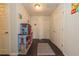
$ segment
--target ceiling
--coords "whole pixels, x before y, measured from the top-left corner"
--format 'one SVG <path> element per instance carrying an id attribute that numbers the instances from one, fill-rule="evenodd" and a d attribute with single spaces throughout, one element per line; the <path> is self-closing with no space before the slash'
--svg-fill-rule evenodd
<path id="1" fill-rule="evenodd" d="M 36 10 L 34 6 L 36 4 L 30 3 L 27 3 L 23 4 L 26 9 L 27 10 L 29 14 L 33 16 L 34 15 L 46 15 L 44 16 L 48 15 L 47 16 L 51 14 L 53 11 L 58 5 L 57 3 L 44 3 L 40 4 L 39 2 L 40 6 L 40 10 Z"/>

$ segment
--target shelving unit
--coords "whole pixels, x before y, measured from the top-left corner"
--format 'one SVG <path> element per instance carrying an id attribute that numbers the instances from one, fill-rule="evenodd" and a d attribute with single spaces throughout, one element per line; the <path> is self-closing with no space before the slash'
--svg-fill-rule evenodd
<path id="1" fill-rule="evenodd" d="M 18 54 L 24 54 L 22 55 L 26 54 L 27 54 L 27 53 L 30 48 L 32 44 L 32 32 L 31 25 L 29 24 L 23 23 L 21 24 L 20 25 L 20 34 L 18 34 Z"/>
<path id="2" fill-rule="evenodd" d="M 26 55 L 27 53 L 30 48 L 32 44 L 32 43 L 28 45 L 28 48 L 26 48 Z"/>

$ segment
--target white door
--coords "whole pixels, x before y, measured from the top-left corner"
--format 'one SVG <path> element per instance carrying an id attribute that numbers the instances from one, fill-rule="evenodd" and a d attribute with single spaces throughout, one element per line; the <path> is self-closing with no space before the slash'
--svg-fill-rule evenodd
<path id="1" fill-rule="evenodd" d="M 38 19 L 34 19 L 30 22 L 33 22 L 31 23 L 32 25 L 33 37 L 35 39 L 39 39 L 39 26 Z"/>
<path id="2" fill-rule="evenodd" d="M 7 5 L 3 4 L 0 4 L 0 54 L 8 54 L 9 50 L 9 38 L 8 34 L 9 36 L 8 31 L 8 24 L 7 11 L 8 13 L 7 9 Z"/>

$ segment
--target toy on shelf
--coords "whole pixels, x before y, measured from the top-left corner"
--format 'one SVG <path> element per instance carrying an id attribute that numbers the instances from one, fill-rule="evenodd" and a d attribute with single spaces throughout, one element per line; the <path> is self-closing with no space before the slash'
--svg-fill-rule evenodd
<path id="1" fill-rule="evenodd" d="M 28 34 L 28 24 L 24 23 L 21 23 L 20 27 L 21 25 L 20 29 L 20 33 L 23 34 Z"/>
<path id="2" fill-rule="evenodd" d="M 79 3 L 73 3 L 72 5 L 71 14 L 76 14 L 74 13 L 79 12 Z"/>

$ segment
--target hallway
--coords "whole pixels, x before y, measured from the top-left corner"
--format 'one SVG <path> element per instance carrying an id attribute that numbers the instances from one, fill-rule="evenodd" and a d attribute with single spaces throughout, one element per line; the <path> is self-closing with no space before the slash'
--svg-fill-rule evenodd
<path id="1" fill-rule="evenodd" d="M 4 55 L 11 56 L 19 56 L 17 55 L 22 56 L 23 55 L 28 56 L 72 56 L 76 55 L 75 56 L 79 55 L 79 45 L 78 47 L 79 43 L 79 3 L 67 3 L 69 4 L 63 3 L 16 3 L 10 4 L 8 3 L 4 4 L 6 3 L 2 4 L 4 3 L 0 4 L 0 56 Z"/>

